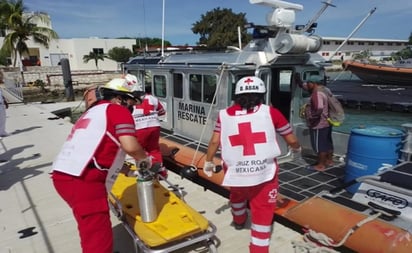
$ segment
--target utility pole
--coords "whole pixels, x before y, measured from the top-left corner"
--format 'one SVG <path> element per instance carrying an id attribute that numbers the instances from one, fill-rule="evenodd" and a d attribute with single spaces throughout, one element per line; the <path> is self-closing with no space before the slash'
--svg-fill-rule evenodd
<path id="1" fill-rule="evenodd" d="M 164 34 L 165 18 L 165 0 L 163 0 L 162 13 L 162 34 L 161 51 L 161 57 L 163 61 L 164 55 Z"/>

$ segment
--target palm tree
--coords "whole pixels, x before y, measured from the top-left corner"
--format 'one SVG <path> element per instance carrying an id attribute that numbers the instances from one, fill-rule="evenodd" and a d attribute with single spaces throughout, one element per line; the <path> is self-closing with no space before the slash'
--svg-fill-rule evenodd
<path id="1" fill-rule="evenodd" d="M 58 37 L 57 33 L 53 30 L 47 27 L 37 25 L 38 22 L 46 25 L 50 25 L 50 18 L 47 14 L 38 12 L 30 13 L 31 14 L 24 13 L 25 8 L 22 0 L 13 1 L 1 0 L 0 5 L 1 15 L 0 21 L 2 21 L 2 25 L 0 29 L 5 29 L 6 35 L 1 50 L 7 50 L 13 54 L 14 62 L 15 67 L 18 59 L 18 53 L 20 56 L 24 53 L 29 53 L 28 47 L 26 42 L 31 39 L 35 42 L 40 44 L 47 48 L 48 48 L 51 39 L 57 39 Z"/>
<path id="2" fill-rule="evenodd" d="M 5 37 L 7 28 L 8 27 L 7 23 L 8 19 L 14 11 L 14 10 L 19 9 L 23 10 L 24 7 L 20 5 L 16 4 L 12 6 L 9 2 L 8 0 L 0 0 L 0 35 L 3 37 Z"/>
<path id="3" fill-rule="evenodd" d="M 104 61 L 104 58 L 108 58 L 108 56 L 104 54 L 91 51 L 88 55 L 84 55 L 83 58 L 84 63 L 88 63 L 90 60 L 94 60 L 97 70 L 98 68 L 98 61 L 100 60 Z"/>

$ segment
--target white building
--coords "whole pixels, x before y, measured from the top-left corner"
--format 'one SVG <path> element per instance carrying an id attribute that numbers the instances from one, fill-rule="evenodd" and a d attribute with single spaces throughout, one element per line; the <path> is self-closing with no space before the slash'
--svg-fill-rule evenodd
<path id="1" fill-rule="evenodd" d="M 94 60 L 90 60 L 88 63 L 84 63 L 83 56 L 93 52 L 107 54 L 109 50 L 115 47 L 124 47 L 132 50 L 132 46 L 136 43 L 134 39 L 111 39 L 89 38 L 75 38 L 71 39 L 64 39 L 52 40 L 48 49 L 30 40 L 26 42 L 29 48 L 29 55 L 22 55 L 22 59 L 25 65 L 35 65 L 39 59 L 41 66 L 57 66 L 61 58 L 68 58 L 70 63 L 71 70 L 97 70 Z M 104 60 L 98 60 L 98 70 L 113 71 L 119 69 L 118 63 L 112 60 L 104 58 Z M 0 44 L 3 43 L 4 38 L 0 36 Z"/>
<path id="2" fill-rule="evenodd" d="M 76 70 L 97 70 L 94 60 L 84 63 L 83 56 L 87 55 L 91 52 L 107 54 L 109 50 L 115 47 L 124 47 L 133 50 L 132 46 L 136 43 L 135 39 L 102 39 L 94 37 L 92 38 L 77 38 L 52 40 L 47 48 L 31 40 L 27 41 L 29 52 L 27 55 L 21 55 L 24 65 L 38 65 L 50 67 L 51 66 L 57 66 L 61 58 L 68 58 L 69 60 L 71 69 Z M 118 62 L 105 58 L 103 61 L 99 59 L 98 64 L 98 70 L 119 70 Z M 38 26 L 53 29 L 50 18 L 49 17 L 50 23 L 45 23 L 36 16 L 34 12 L 28 12 L 23 15 L 33 17 L 32 22 L 36 23 Z M 0 37 L 0 45 L 2 45 L 5 37 Z M 43 15 L 49 15 L 46 13 L 40 13 Z"/>
<path id="3" fill-rule="evenodd" d="M 101 54 L 107 54 L 109 50 L 115 47 L 123 47 L 132 50 L 132 46 L 136 43 L 134 39 L 117 39 L 81 38 L 78 39 L 74 38 L 72 39 L 60 39 L 56 41 L 52 41 L 48 49 L 43 48 L 40 52 L 39 56 L 43 66 L 57 66 L 61 58 L 65 58 L 69 59 L 71 69 L 76 70 L 96 70 L 96 65 L 93 59 L 87 63 L 84 63 L 83 56 L 93 52 Z M 98 61 L 98 70 L 119 70 L 120 67 L 117 62 L 106 58 Z"/>

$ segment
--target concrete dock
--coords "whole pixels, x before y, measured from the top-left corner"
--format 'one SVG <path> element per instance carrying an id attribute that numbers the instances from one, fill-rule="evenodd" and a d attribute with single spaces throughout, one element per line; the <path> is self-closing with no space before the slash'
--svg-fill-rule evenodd
<path id="1" fill-rule="evenodd" d="M 54 188 L 49 174 L 53 160 L 71 129 L 72 125 L 69 119 L 58 118 L 50 112 L 69 107 L 73 108 L 79 105 L 79 101 L 48 104 L 35 103 L 27 104 L 11 104 L 7 112 L 6 130 L 12 135 L 0 139 L 0 253 L 68 253 L 81 252 L 76 222 L 67 204 L 59 197 Z M 205 191 L 200 187 L 181 177 L 170 172 L 169 180 L 183 188 L 186 193 L 185 201 L 201 213 L 217 227 L 216 235 L 220 243 L 217 248 L 218 252 L 231 253 L 247 253 L 250 235 L 250 229 L 245 229 L 239 231 L 230 226 L 231 217 L 228 200 L 210 191 Z M 300 234 L 275 222 L 271 245 L 271 252 L 288 253 L 294 252 L 292 240 L 301 240 Z M 112 222 L 115 244 L 114 252 L 123 253 L 134 253 L 133 242 L 121 223 L 113 215 Z M 199 252 L 192 249 L 182 249 L 177 252 Z"/>

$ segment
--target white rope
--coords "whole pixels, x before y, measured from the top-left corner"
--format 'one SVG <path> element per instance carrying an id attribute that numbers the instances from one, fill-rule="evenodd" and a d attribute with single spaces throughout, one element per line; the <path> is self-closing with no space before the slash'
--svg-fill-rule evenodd
<path id="1" fill-rule="evenodd" d="M 297 241 L 292 242 L 295 248 L 295 253 L 332 253 L 339 252 L 330 248 L 334 248 L 339 247 L 343 245 L 349 237 L 351 235 L 360 227 L 366 223 L 371 221 L 377 218 L 383 213 L 378 212 L 373 215 L 367 217 L 359 222 L 348 231 L 342 239 L 342 240 L 337 243 L 334 243 L 333 239 L 322 233 L 314 231 L 315 230 L 309 229 L 303 236 L 303 242 Z"/>
<path id="2" fill-rule="evenodd" d="M 317 245 L 316 243 L 303 241 L 292 241 L 293 246 L 294 248 L 294 252 L 297 253 L 339 253 L 339 252 L 333 249 Z"/>
<path id="3" fill-rule="evenodd" d="M 334 244 L 333 239 L 322 233 L 309 229 L 303 236 L 305 241 L 310 242 L 316 242 L 324 246 L 333 246 Z"/>
<path id="4" fill-rule="evenodd" d="M 225 70 L 225 66 L 223 63 L 222 68 L 219 77 L 214 95 L 206 118 L 206 124 L 203 126 L 201 134 L 199 138 L 197 146 L 194 154 L 192 160 L 191 164 L 195 167 L 197 168 L 198 167 L 194 165 L 194 162 L 196 158 L 200 145 L 202 139 L 208 122 L 213 108 L 214 102 L 216 101 L 216 97 L 218 93 L 219 89 L 221 85 L 222 79 L 223 74 Z"/>

